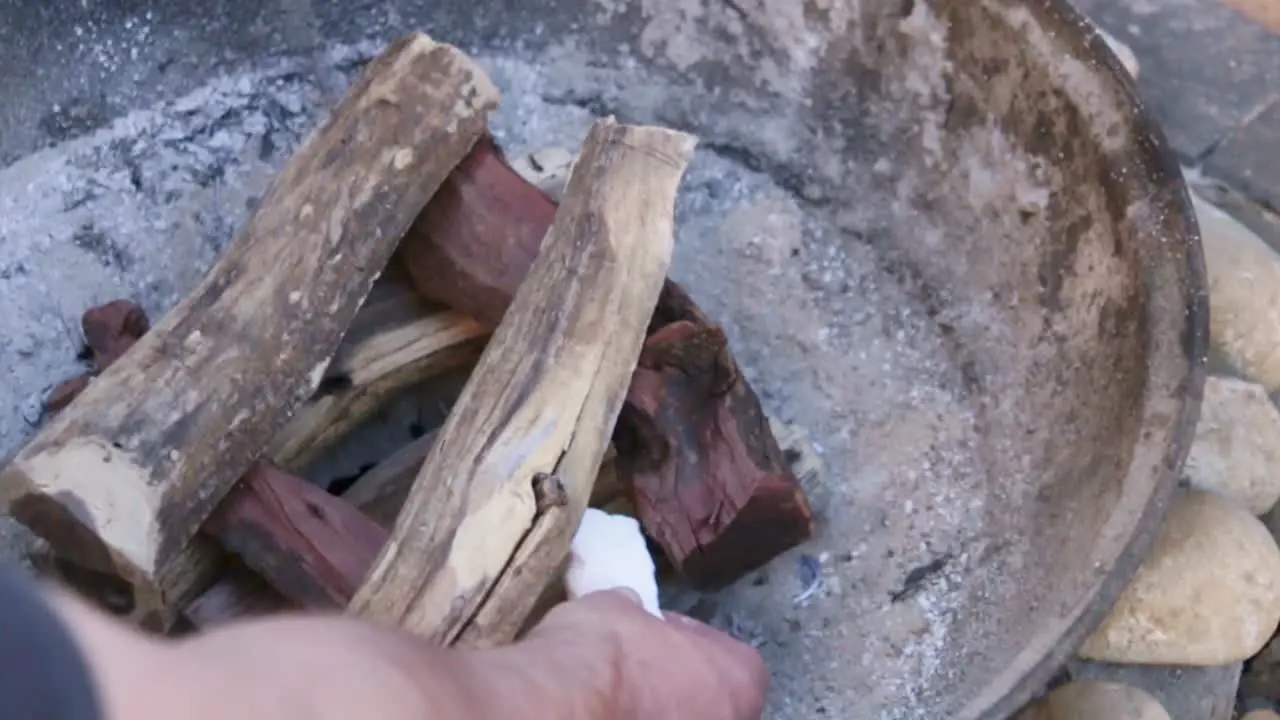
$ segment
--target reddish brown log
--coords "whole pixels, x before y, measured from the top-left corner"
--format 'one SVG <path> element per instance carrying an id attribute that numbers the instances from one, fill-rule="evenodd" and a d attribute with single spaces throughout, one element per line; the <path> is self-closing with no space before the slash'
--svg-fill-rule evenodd
<path id="1" fill-rule="evenodd" d="M 144 310 L 133 302 L 125 300 L 115 300 L 108 303 L 91 308 L 81 315 L 82 330 L 93 366 L 92 371 L 61 383 L 50 392 L 44 403 L 45 415 L 58 412 L 70 404 L 88 385 L 91 377 L 103 371 L 120 357 L 150 329 L 149 320 Z"/>
<path id="2" fill-rule="evenodd" d="M 389 535 L 385 530 L 350 503 L 264 461 L 259 461 L 247 472 L 205 523 L 201 530 L 217 538 L 223 546 L 264 577 L 272 587 L 301 606 L 314 609 L 344 609 Z"/>
<path id="3" fill-rule="evenodd" d="M 401 244 L 398 253 L 416 290 L 423 296 L 471 316 L 487 326 L 496 327 L 536 257 L 543 238 L 553 222 L 557 206 L 546 194 L 520 177 L 506 164 L 492 136 L 484 136 L 439 188 Z"/>
<path id="4" fill-rule="evenodd" d="M 616 434 L 620 479 L 630 489 L 638 518 L 678 570 L 694 586 L 707 589 L 723 586 L 811 536 L 813 519 L 809 503 L 784 460 L 752 389 L 740 373 L 722 333 L 675 282 L 666 281 Z M 397 254 L 419 293 L 494 326 L 498 323 L 530 266 L 555 215 L 556 203 L 509 168 L 492 137 L 482 139 L 439 189 L 402 242 Z"/>
<path id="5" fill-rule="evenodd" d="M 728 584 L 779 553 L 807 539 L 812 533 L 812 514 L 806 498 L 784 458 L 756 396 L 740 374 L 722 330 L 711 323 L 676 284 L 669 282 L 658 305 L 673 320 L 649 336 L 642 352 L 615 440 L 618 444 L 618 472 L 625 486 L 630 486 L 637 515 L 648 533 L 664 547 L 682 574 L 700 587 L 713 588 Z"/>
<path id="6" fill-rule="evenodd" d="M 88 373 L 63 382 L 56 386 L 48 395 L 45 400 L 43 410 L 46 415 L 55 413 L 65 408 L 88 386 L 92 376 Z"/>
<path id="7" fill-rule="evenodd" d="M 96 371 L 101 372 L 118 359 L 150 329 L 150 322 L 144 310 L 135 303 L 125 300 L 116 300 L 87 310 L 82 317 L 82 328 L 88 345 L 92 351 Z"/>

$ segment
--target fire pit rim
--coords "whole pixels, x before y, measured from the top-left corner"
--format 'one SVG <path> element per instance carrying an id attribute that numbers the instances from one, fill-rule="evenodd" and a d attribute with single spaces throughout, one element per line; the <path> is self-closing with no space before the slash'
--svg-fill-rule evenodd
<path id="1" fill-rule="evenodd" d="M 1097 582 L 1095 591 L 1075 608 L 1075 616 L 1047 650 L 1031 645 L 964 710 L 959 716 L 995 720 L 1011 717 L 1048 686 L 1110 612 L 1146 558 L 1158 534 L 1194 438 L 1208 372 L 1209 320 L 1208 280 L 1197 218 L 1181 165 L 1156 116 L 1141 99 L 1136 82 L 1089 19 L 1068 0 L 1034 0 L 1043 16 L 1078 54 L 1076 59 L 1096 65 L 1118 83 L 1120 93 L 1134 113 L 1133 130 L 1138 133 L 1133 156 L 1145 173 L 1142 181 L 1165 188 L 1162 208 L 1177 215 L 1175 221 L 1185 232 L 1169 239 L 1184 241 L 1185 273 L 1181 286 L 1169 291 L 1179 293 L 1186 313 L 1180 347 L 1187 366 L 1178 386 L 1176 415 L 1168 425 L 1168 444 L 1161 473 L 1145 498 L 1137 499 L 1141 506 L 1127 541 Z M 1150 393 L 1154 383 L 1149 375 L 1144 389 Z"/>

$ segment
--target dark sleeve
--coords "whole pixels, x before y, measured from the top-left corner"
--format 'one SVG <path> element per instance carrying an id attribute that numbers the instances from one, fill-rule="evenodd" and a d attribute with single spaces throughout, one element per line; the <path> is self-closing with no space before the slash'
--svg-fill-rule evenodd
<path id="1" fill-rule="evenodd" d="M 0 706 L 4 720 L 101 720 L 101 711 L 91 677 L 79 648 L 60 618 L 53 611 L 35 581 L 20 570 L 6 563 L 0 563 Z"/>

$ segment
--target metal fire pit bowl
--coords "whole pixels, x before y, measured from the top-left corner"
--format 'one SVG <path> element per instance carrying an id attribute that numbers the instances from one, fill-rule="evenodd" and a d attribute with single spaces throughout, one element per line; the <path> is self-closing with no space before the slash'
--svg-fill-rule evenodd
<path id="1" fill-rule="evenodd" d="M 4 407 L 19 407 L 77 370 L 67 327 L 86 306 L 123 296 L 139 300 L 157 318 L 197 283 L 283 162 L 367 59 L 404 32 L 421 30 L 477 56 L 505 95 L 494 132 L 511 155 L 549 146 L 576 148 L 596 114 L 692 130 L 702 142 L 681 189 L 674 275 L 726 329 L 745 371 L 798 456 L 821 523 L 819 537 L 714 597 L 668 587 L 667 602 L 756 643 L 774 671 L 770 718 L 996 718 L 1012 713 L 1047 681 L 1107 611 L 1145 553 L 1188 448 L 1202 390 L 1207 313 L 1198 233 L 1179 168 L 1116 60 L 1086 21 L 1060 0 L 562 0 L 550 3 L 485 0 L 275 0 L 195 3 L 120 1 L 0 4 L 0 124 L 0 288 Z M 402 445 L 409 437 L 394 417 L 365 431 L 362 449 Z M 0 425 L 5 452 L 15 451 L 32 431 L 16 416 Z M 312 472 L 318 481 L 342 469 L 332 457 Z"/>

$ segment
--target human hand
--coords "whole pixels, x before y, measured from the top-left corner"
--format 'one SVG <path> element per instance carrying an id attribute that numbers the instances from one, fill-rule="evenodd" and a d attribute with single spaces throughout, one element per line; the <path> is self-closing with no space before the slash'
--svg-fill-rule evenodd
<path id="1" fill-rule="evenodd" d="M 560 702 L 557 717 L 575 720 L 651 720 L 657 718 L 688 718 L 692 720 L 756 720 L 761 717 L 770 676 L 757 650 L 689 617 L 667 612 L 665 623 L 646 612 L 635 594 L 621 589 L 590 594 L 555 607 L 523 642 L 513 645 L 499 661 L 507 663 L 504 675 L 523 676 L 540 702 L 554 703 L 555 693 L 576 698 L 570 706 Z M 519 707 L 513 706 L 508 717 L 519 717 Z"/>
<path id="2" fill-rule="evenodd" d="M 665 622 L 649 614 L 629 590 L 596 592 L 557 606 L 521 642 L 490 650 L 446 650 L 399 631 L 342 616 L 293 615 L 240 622 L 176 643 L 147 638 L 60 592 L 54 603 L 84 651 L 99 690 L 107 720 L 144 720 L 179 716 L 195 719 L 229 717 L 322 720 L 367 714 L 386 720 L 432 717 L 441 720 L 668 720 L 755 720 L 761 716 L 769 677 L 756 650 L 690 618 L 668 613 Z"/>

